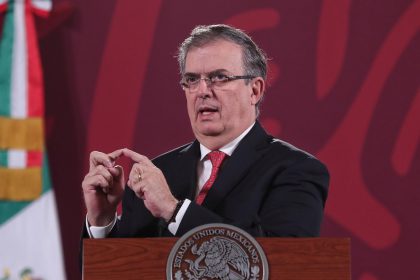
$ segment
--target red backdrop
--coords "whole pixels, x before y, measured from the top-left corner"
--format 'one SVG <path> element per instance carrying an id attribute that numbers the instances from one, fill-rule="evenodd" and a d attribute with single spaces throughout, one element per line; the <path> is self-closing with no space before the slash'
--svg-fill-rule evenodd
<path id="1" fill-rule="evenodd" d="M 273 134 L 315 154 L 329 166 L 332 179 L 322 236 L 350 236 L 352 240 L 352 255 L 353 279 L 362 280 L 389 279 L 414 279 L 420 254 L 419 191 L 420 159 L 420 89 L 419 84 L 420 62 L 420 1 L 406 0 L 349 0 L 267 1 L 219 0 L 200 2 L 190 0 L 180 1 L 72 0 L 71 16 L 41 38 L 42 59 L 45 71 L 48 147 L 54 185 L 56 189 L 68 278 L 79 279 L 77 260 L 79 236 L 84 214 L 80 185 L 87 168 L 88 153 L 95 149 L 108 152 L 121 147 L 130 147 L 150 157 L 180 145 L 192 139 L 183 93 L 180 88 L 177 64 L 174 55 L 179 44 L 196 24 L 229 23 L 247 31 L 270 56 L 269 86 L 260 119 L 265 127 Z M 65 0 L 56 0 L 55 4 L 63 4 Z"/>

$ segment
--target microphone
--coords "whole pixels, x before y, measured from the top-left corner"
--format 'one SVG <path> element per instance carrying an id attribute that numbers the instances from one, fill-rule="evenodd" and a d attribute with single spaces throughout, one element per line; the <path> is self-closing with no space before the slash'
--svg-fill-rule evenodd
<path id="1" fill-rule="evenodd" d="M 166 231 L 167 225 L 167 224 L 164 219 L 160 218 L 159 217 L 158 224 L 158 237 L 163 237 L 163 233 L 165 229 Z"/>
<path id="2" fill-rule="evenodd" d="M 264 232 L 261 224 L 261 220 L 259 216 L 257 215 L 254 216 L 254 220 L 253 222 L 256 227 L 257 230 L 256 231 L 257 234 L 256 237 L 264 237 L 266 236 Z"/>

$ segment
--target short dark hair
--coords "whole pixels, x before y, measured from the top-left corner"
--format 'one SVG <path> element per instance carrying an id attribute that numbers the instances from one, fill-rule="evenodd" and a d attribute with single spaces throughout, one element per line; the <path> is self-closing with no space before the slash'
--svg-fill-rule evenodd
<path id="1" fill-rule="evenodd" d="M 185 62 L 188 51 L 193 47 L 200 47 L 214 41 L 222 39 L 230 41 L 237 44 L 242 47 L 243 53 L 243 62 L 246 74 L 247 75 L 259 76 L 266 80 L 267 72 L 267 59 L 265 54 L 245 32 L 241 30 L 225 24 L 217 24 L 215 25 L 200 25 L 194 28 L 188 38 L 186 38 L 179 48 L 178 55 L 178 60 L 181 76 L 185 71 Z"/>
<path id="2" fill-rule="evenodd" d="M 180 73 L 182 76 L 185 72 L 186 57 L 190 49 L 194 47 L 201 47 L 209 43 L 219 40 L 226 40 L 238 44 L 242 49 L 242 56 L 245 75 L 249 75 L 263 78 L 265 81 L 267 76 L 267 57 L 263 50 L 259 48 L 255 42 L 251 38 L 251 37 L 241 30 L 225 24 L 217 24 L 213 25 L 200 25 L 194 28 L 188 38 L 186 38 L 180 46 L 178 52 L 178 60 Z M 258 108 L 260 104 L 257 104 L 257 116 L 259 112 Z"/>

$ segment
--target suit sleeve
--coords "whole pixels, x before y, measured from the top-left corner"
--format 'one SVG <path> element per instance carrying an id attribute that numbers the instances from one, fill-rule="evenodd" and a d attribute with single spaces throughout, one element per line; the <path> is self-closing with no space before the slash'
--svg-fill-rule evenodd
<path id="1" fill-rule="evenodd" d="M 272 187 L 260 212 L 261 224 L 266 236 L 310 237 L 320 236 L 320 227 L 322 222 L 325 203 L 327 197 L 329 181 L 329 175 L 327 170 L 324 165 L 314 158 L 308 158 L 293 165 L 274 178 Z"/>

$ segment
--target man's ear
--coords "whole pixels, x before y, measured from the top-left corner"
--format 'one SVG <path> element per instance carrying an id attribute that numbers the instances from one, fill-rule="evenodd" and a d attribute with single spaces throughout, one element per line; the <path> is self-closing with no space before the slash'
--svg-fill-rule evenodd
<path id="1" fill-rule="evenodd" d="M 264 79 L 260 77 L 257 77 L 252 80 L 252 82 L 251 86 L 252 92 L 251 101 L 253 106 L 254 105 L 257 104 L 262 98 L 264 94 L 265 90 L 265 83 Z"/>

